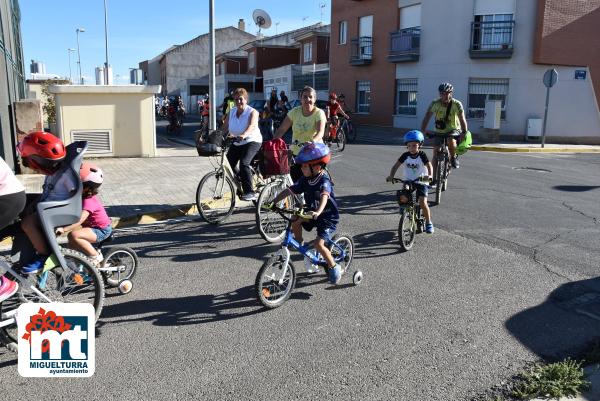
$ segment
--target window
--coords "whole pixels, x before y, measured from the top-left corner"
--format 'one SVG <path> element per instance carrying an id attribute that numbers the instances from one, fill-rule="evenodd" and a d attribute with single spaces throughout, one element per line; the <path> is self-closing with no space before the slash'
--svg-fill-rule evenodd
<path id="1" fill-rule="evenodd" d="M 357 97 L 356 95 L 357 102 L 356 109 L 358 113 L 370 113 L 370 81 L 357 81 Z"/>
<path id="2" fill-rule="evenodd" d="M 248 55 L 248 65 L 249 69 L 251 69 L 255 68 L 255 53 L 253 52 L 249 52 Z"/>
<path id="3" fill-rule="evenodd" d="M 505 49 L 511 47 L 513 39 L 513 14 L 492 14 L 488 15 L 475 15 L 474 20 L 477 28 L 473 33 L 473 46 L 475 50 L 482 50 Z"/>
<path id="4" fill-rule="evenodd" d="M 304 43 L 303 47 L 303 51 L 304 55 L 303 61 L 306 62 L 312 61 L 312 42 L 308 42 L 310 43 Z"/>
<path id="5" fill-rule="evenodd" d="M 485 103 L 489 100 L 501 100 L 501 119 L 506 119 L 506 100 L 508 91 L 509 81 L 508 79 L 469 79 L 469 88 L 467 118 L 472 118 L 483 119 L 485 114 Z"/>
<path id="6" fill-rule="evenodd" d="M 347 21 L 340 21 L 339 24 L 339 39 L 338 44 L 342 45 L 347 43 Z"/>
<path id="7" fill-rule="evenodd" d="M 396 102 L 395 113 L 398 115 L 416 116 L 417 98 L 417 78 L 413 79 L 396 79 Z"/>

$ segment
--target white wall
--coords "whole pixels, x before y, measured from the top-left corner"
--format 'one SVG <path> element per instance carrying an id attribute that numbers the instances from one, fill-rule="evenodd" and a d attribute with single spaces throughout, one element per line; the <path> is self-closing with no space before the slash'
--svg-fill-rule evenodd
<path id="1" fill-rule="evenodd" d="M 469 55 L 470 33 L 470 24 L 473 19 L 474 2 L 468 1 L 450 4 L 447 0 L 432 0 L 422 3 L 422 25 L 420 62 L 398 63 L 396 67 L 396 78 L 418 78 L 418 98 L 417 115 L 412 117 L 394 116 L 394 126 L 404 128 L 419 128 L 423 117 L 431 101 L 438 97 L 437 86 L 442 82 L 449 81 L 455 86 L 455 97 L 463 102 L 464 108 L 468 108 L 468 78 L 509 78 L 509 86 L 506 107 L 506 120 L 501 122 L 501 134 L 523 138 L 525 133 L 527 118 L 544 117 L 545 89 L 541 77 L 550 66 L 533 64 L 534 37 L 536 16 L 536 1 L 516 1 L 514 37 L 514 53 L 510 59 L 471 59 Z M 589 73 L 586 80 L 574 80 L 574 71 L 585 67 L 555 67 L 559 74 L 559 81 L 552 90 L 546 136 L 565 137 L 577 137 L 592 136 L 600 138 L 600 116 Z M 483 127 L 483 119 L 468 119 L 470 131 L 476 132 Z"/>

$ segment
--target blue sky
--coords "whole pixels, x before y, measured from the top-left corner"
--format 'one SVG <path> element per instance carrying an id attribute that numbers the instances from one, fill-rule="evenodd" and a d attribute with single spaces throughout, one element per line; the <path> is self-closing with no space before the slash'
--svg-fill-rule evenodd
<path id="1" fill-rule="evenodd" d="M 120 74 L 119 83 L 129 83 L 129 67 L 137 67 L 140 61 L 152 58 L 174 44 L 181 44 L 208 31 L 208 0 L 128 0 L 122 1 L 108 0 L 108 24 L 109 62 L 113 67 L 113 75 Z M 47 73 L 69 76 L 68 48 L 77 48 L 75 28 L 85 28 L 85 32 L 79 34 L 82 72 L 85 77 L 94 77 L 94 69 L 105 62 L 104 21 L 104 0 L 20 0 L 22 36 L 26 71 L 29 77 L 29 64 L 32 59 L 42 61 L 46 66 Z M 330 0 L 278 0 L 248 1 L 228 0 L 215 0 L 215 27 L 236 26 L 239 18 L 246 20 L 246 30 L 256 35 L 257 29 L 252 22 L 252 10 L 262 8 L 270 14 L 273 24 L 271 28 L 262 32 L 269 36 L 275 34 L 275 23 L 279 22 L 276 31 L 280 33 L 322 21 L 320 4 L 325 3 L 323 11 L 323 23 L 330 23 Z M 76 53 L 71 54 L 72 74 L 75 82 L 77 74 Z"/>

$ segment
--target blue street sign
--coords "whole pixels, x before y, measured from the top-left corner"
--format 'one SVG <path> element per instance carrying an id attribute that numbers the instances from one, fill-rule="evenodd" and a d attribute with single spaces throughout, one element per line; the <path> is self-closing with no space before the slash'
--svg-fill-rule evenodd
<path id="1" fill-rule="evenodd" d="M 587 71 L 585 70 L 575 70 L 574 78 L 577 80 L 584 80 L 586 79 Z"/>

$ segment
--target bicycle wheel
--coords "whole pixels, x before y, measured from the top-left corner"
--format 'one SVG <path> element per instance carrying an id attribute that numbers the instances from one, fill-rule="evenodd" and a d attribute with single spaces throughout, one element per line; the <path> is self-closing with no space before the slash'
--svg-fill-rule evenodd
<path id="1" fill-rule="evenodd" d="M 398 231 L 398 234 L 400 246 L 403 251 L 407 251 L 411 249 L 415 241 L 416 229 L 414 222 L 413 210 L 404 209 L 402 213 L 401 213 Z"/>
<path id="2" fill-rule="evenodd" d="M 339 263 L 342 268 L 342 274 L 344 274 L 348 271 L 351 264 L 353 260 L 354 246 L 353 237 L 345 233 L 335 234 L 332 240 L 334 244 L 331 244 L 330 249 L 332 256 L 337 263 Z M 343 259 L 342 256 L 342 251 L 343 253 Z"/>
<path id="3" fill-rule="evenodd" d="M 334 141 L 336 148 L 337 151 L 341 152 L 345 149 L 346 143 L 346 136 L 345 132 L 343 128 L 340 128 L 337 133 L 337 135 L 335 141 Z"/>
<path id="4" fill-rule="evenodd" d="M 95 320 L 99 318 L 103 307 L 104 297 L 104 286 L 101 277 L 97 270 L 93 268 L 86 256 L 79 252 L 64 247 L 61 251 L 66 261 L 67 267 L 57 266 L 48 272 L 36 275 L 34 279 L 39 279 L 42 274 L 46 274 L 46 280 L 44 288 L 40 290 L 43 294 L 54 302 L 71 303 L 91 303 L 95 310 Z M 19 307 L 22 302 L 44 302 L 35 293 L 24 290 L 0 304 L 0 316 Z M 0 329 L 0 337 L 5 344 L 18 343 L 17 336 L 17 324 Z"/>
<path id="5" fill-rule="evenodd" d="M 442 155 L 438 154 L 437 166 L 436 171 L 436 177 L 435 175 L 436 185 L 435 191 L 436 197 L 436 205 L 439 205 L 441 201 L 441 195 L 443 183 L 443 176 L 444 178 L 443 171 L 442 173 L 444 163 Z"/>
<path id="6" fill-rule="evenodd" d="M 441 191 L 445 191 L 447 188 L 447 183 L 449 171 L 449 162 L 447 157 L 446 157 L 443 164 L 443 168 L 441 172 Z"/>
<path id="7" fill-rule="evenodd" d="M 256 225 L 260 235 L 264 240 L 270 243 L 276 243 L 281 242 L 285 234 L 288 222 L 277 213 L 261 208 L 266 203 L 271 203 L 275 196 L 288 187 L 284 180 L 280 179 L 271 182 L 264 186 L 259 195 L 257 202 L 255 213 Z M 296 206 L 297 200 L 294 196 L 288 196 L 277 204 L 278 207 L 288 209 Z"/>
<path id="8" fill-rule="evenodd" d="M 450 166 L 448 160 L 449 159 L 446 159 L 444 164 L 444 168 L 442 172 L 442 187 L 441 189 L 442 191 L 446 191 L 448 184 L 448 178 L 450 170 Z"/>
<path id="9" fill-rule="evenodd" d="M 357 136 L 357 132 L 351 121 L 347 120 L 345 126 L 346 134 L 348 143 L 352 143 L 356 140 Z"/>
<path id="10" fill-rule="evenodd" d="M 295 285 L 296 277 L 295 269 L 291 261 L 288 264 L 287 269 L 284 276 L 284 259 L 282 255 L 272 255 L 261 267 L 257 275 L 255 283 L 255 288 L 258 299 L 261 304 L 267 308 L 272 309 L 281 306 L 290 296 Z"/>
<path id="11" fill-rule="evenodd" d="M 234 185 L 230 178 L 226 176 L 223 170 L 218 170 L 206 174 L 199 183 L 196 193 L 196 203 L 199 214 L 205 221 L 211 224 L 219 224 L 226 220 L 232 214 L 235 204 L 235 200 L 236 194 L 234 189 Z"/>
<path id="12" fill-rule="evenodd" d="M 106 248 L 106 252 L 104 256 L 103 264 L 99 270 L 106 284 L 111 287 L 117 287 L 121 281 L 126 279 L 131 280 L 135 274 L 137 267 L 139 264 L 138 257 L 133 249 L 123 246 L 114 246 Z"/>

